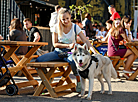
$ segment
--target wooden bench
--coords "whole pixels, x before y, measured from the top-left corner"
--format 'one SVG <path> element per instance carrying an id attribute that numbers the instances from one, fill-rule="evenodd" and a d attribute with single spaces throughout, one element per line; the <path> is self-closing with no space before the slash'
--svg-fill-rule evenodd
<path id="1" fill-rule="evenodd" d="M 108 56 L 112 61 L 113 66 L 115 69 L 118 75 L 118 78 L 119 76 L 120 78 L 119 73 L 118 71 L 120 66 L 121 66 L 125 67 L 125 63 L 124 62 L 125 58 L 121 58 L 120 56 Z"/>
<path id="2" fill-rule="evenodd" d="M 112 63 L 116 70 L 118 70 L 120 66 L 126 67 L 125 66 L 124 62 L 125 58 L 120 58 L 120 56 L 109 56 L 111 57 L 107 56 L 112 60 Z M 119 60 L 119 64 L 118 62 Z"/>
<path id="3" fill-rule="evenodd" d="M 37 70 L 36 72 L 35 68 L 28 67 L 28 72 L 29 70 L 30 74 L 37 74 Z M 33 55 L 29 58 L 29 63 L 34 57 L 35 59 L 39 57 L 39 55 Z M 20 76 L 24 75 L 23 74 L 22 71 L 19 71 L 17 75 Z M 21 59 L 25 56 L 23 55 L 19 55 L 18 58 Z"/>
<path id="4" fill-rule="evenodd" d="M 27 63 L 27 66 L 35 67 L 37 71 L 37 72 L 40 77 L 42 81 L 40 85 L 37 89 L 33 95 L 35 96 L 39 96 L 45 88 L 46 89 L 47 89 L 51 97 L 57 97 L 65 95 L 70 93 L 74 91 L 76 91 L 76 87 L 75 83 L 72 82 L 69 76 L 69 75 L 71 71 L 71 67 L 68 62 L 36 62 L 32 63 Z M 53 79 L 60 80 L 55 82 L 53 81 L 52 83 L 51 79 Z M 67 92 L 67 89 L 71 89 L 69 90 Z M 43 71 L 46 70 L 46 73 Z M 58 67 L 58 71 L 57 69 Z"/>

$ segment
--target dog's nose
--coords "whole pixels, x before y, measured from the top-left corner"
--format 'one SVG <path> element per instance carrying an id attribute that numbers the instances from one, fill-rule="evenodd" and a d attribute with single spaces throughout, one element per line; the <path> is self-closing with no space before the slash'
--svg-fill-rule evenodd
<path id="1" fill-rule="evenodd" d="M 82 63 L 82 60 L 79 60 L 80 63 Z"/>

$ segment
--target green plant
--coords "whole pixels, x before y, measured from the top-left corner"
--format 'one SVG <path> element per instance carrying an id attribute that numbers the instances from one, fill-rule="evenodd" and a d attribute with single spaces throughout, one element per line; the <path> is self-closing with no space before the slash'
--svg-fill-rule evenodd
<path id="1" fill-rule="evenodd" d="M 90 10 L 89 9 L 94 7 L 90 4 L 86 4 L 88 5 L 79 6 L 73 5 L 69 6 L 70 10 L 71 10 L 71 14 L 75 14 L 75 18 L 74 18 L 76 21 L 77 17 L 76 15 L 80 15 L 82 21 L 82 15 L 86 13 L 90 13 Z M 92 19 L 93 21 L 93 18 Z"/>

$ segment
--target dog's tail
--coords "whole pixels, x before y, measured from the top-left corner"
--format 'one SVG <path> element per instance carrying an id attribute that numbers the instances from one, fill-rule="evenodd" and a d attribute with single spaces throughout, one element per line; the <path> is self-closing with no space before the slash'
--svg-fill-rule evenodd
<path id="1" fill-rule="evenodd" d="M 111 74 L 112 78 L 117 78 L 117 73 L 115 69 L 112 64 L 111 62 L 111 67 L 112 65 L 111 70 Z"/>

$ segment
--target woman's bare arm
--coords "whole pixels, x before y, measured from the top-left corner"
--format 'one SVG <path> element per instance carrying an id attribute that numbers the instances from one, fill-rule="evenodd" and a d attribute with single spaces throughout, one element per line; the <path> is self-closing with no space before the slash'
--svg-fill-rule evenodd
<path id="1" fill-rule="evenodd" d="M 124 39 L 125 40 L 127 41 L 125 42 L 131 42 L 130 36 L 132 35 L 128 35 L 127 37 L 126 33 L 122 33 L 124 34 L 120 34 Z"/>
<path id="2" fill-rule="evenodd" d="M 86 43 L 89 48 L 93 53 L 97 53 L 94 48 L 91 44 L 89 40 L 86 38 L 82 32 L 80 32 L 79 35 L 81 39 L 83 42 L 84 43 Z"/>
<path id="3" fill-rule="evenodd" d="M 101 41 L 105 41 L 104 42 L 108 40 L 109 35 L 110 35 L 112 30 L 110 29 L 105 37 L 106 38 L 102 38 Z"/>

